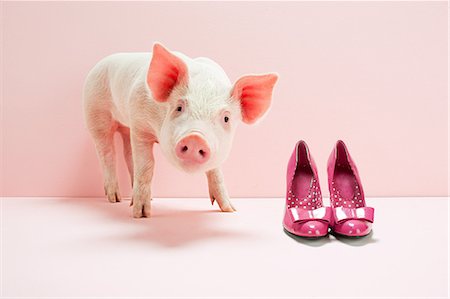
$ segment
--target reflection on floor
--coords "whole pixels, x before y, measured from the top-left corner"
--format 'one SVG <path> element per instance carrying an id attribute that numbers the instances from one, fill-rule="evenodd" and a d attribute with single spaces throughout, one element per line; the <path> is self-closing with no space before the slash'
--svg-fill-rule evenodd
<path id="1" fill-rule="evenodd" d="M 7 297 L 19 296 L 48 297 L 204 297 L 264 297 L 268 298 L 301 297 L 446 297 L 448 286 L 448 198 L 395 198 L 367 199 L 368 204 L 376 208 L 374 230 L 368 237 L 354 240 L 331 236 L 313 241 L 292 237 L 283 231 L 281 222 L 284 206 L 284 199 L 232 199 L 238 213 L 220 213 L 216 205 L 211 207 L 208 199 L 153 199 L 153 217 L 146 219 L 132 219 L 129 201 L 113 204 L 99 198 L 2 198 L 1 204 L 2 246 L 2 296 Z"/>

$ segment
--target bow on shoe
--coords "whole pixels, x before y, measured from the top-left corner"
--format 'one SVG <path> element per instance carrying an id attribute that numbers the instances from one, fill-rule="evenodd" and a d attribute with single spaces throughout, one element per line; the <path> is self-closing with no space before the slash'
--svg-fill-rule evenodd
<path id="1" fill-rule="evenodd" d="M 291 208 L 288 210 L 288 214 L 294 224 L 296 222 L 298 223 L 302 223 L 313 220 L 318 220 L 323 221 L 329 223 L 331 222 L 332 213 L 330 207 L 323 207 L 316 209 L 312 210 L 308 210 L 297 208 Z"/>
<path id="2" fill-rule="evenodd" d="M 350 208 L 340 207 L 338 207 L 333 209 L 333 215 L 335 223 L 341 223 L 348 220 L 353 219 L 365 220 L 369 222 L 373 223 L 374 219 L 374 208 L 370 207 Z"/>

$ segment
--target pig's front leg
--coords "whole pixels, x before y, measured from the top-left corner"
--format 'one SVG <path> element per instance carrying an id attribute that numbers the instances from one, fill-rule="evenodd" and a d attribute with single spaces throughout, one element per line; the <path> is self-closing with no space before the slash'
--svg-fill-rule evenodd
<path id="1" fill-rule="evenodd" d="M 226 189 L 223 177 L 222 171 L 218 168 L 206 172 L 207 177 L 208 181 L 209 192 L 212 205 L 216 200 L 222 212 L 232 212 L 236 210 L 231 203 Z"/>
<path id="2" fill-rule="evenodd" d="M 152 135 L 136 133 L 131 133 L 131 141 L 133 164 L 134 172 L 132 198 L 130 205 L 133 206 L 133 217 L 137 218 L 146 217 L 150 217 L 151 211 L 151 181 L 153 176 L 154 164 L 153 147 L 155 139 Z"/>

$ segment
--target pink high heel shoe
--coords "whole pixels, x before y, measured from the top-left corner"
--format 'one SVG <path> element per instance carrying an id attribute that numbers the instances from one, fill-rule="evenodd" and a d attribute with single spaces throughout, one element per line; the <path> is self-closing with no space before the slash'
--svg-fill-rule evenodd
<path id="1" fill-rule="evenodd" d="M 296 145 L 294 150 L 288 163 L 287 172 L 287 187 L 285 213 L 283 221 L 283 225 L 286 231 L 301 237 L 315 237 L 313 238 L 327 236 L 331 222 L 332 212 L 330 207 L 323 207 L 321 192 L 315 163 L 309 152 L 309 149 L 304 141 L 299 141 Z"/>
<path id="2" fill-rule="evenodd" d="M 357 168 L 350 155 L 344 142 L 340 140 L 338 140 L 328 160 L 328 181 L 330 193 L 330 201 L 333 213 L 332 228 L 335 233 L 346 236 L 355 237 L 360 237 L 370 234 L 374 217 L 374 208 L 366 206 L 363 189 Z"/>

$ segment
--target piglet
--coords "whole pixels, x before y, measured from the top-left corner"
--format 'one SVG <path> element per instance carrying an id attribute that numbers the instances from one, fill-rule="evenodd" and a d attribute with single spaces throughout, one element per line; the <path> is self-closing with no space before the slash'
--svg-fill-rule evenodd
<path id="1" fill-rule="evenodd" d="M 267 112 L 270 106 L 273 88 L 278 78 L 276 74 L 248 75 L 242 76 L 232 85 L 224 70 L 216 63 L 210 59 L 202 57 L 193 59 L 179 52 L 172 52 L 156 42 L 151 53 L 120 53 L 109 56 L 98 62 L 88 74 L 84 85 L 83 102 L 86 126 L 92 136 L 103 172 L 105 193 L 110 202 L 117 202 L 121 200 L 116 173 L 113 135 L 118 131 L 123 138 L 124 154 L 133 187 L 131 204 L 134 218 L 149 217 L 151 212 L 151 183 L 154 166 L 153 147 L 155 143 L 159 143 L 163 154 L 179 169 L 189 172 L 206 172 L 211 202 L 219 204 L 221 211 L 230 212 L 235 210 L 230 202 L 220 167 L 229 154 L 234 134 L 240 120 L 247 124 L 253 124 Z"/>

